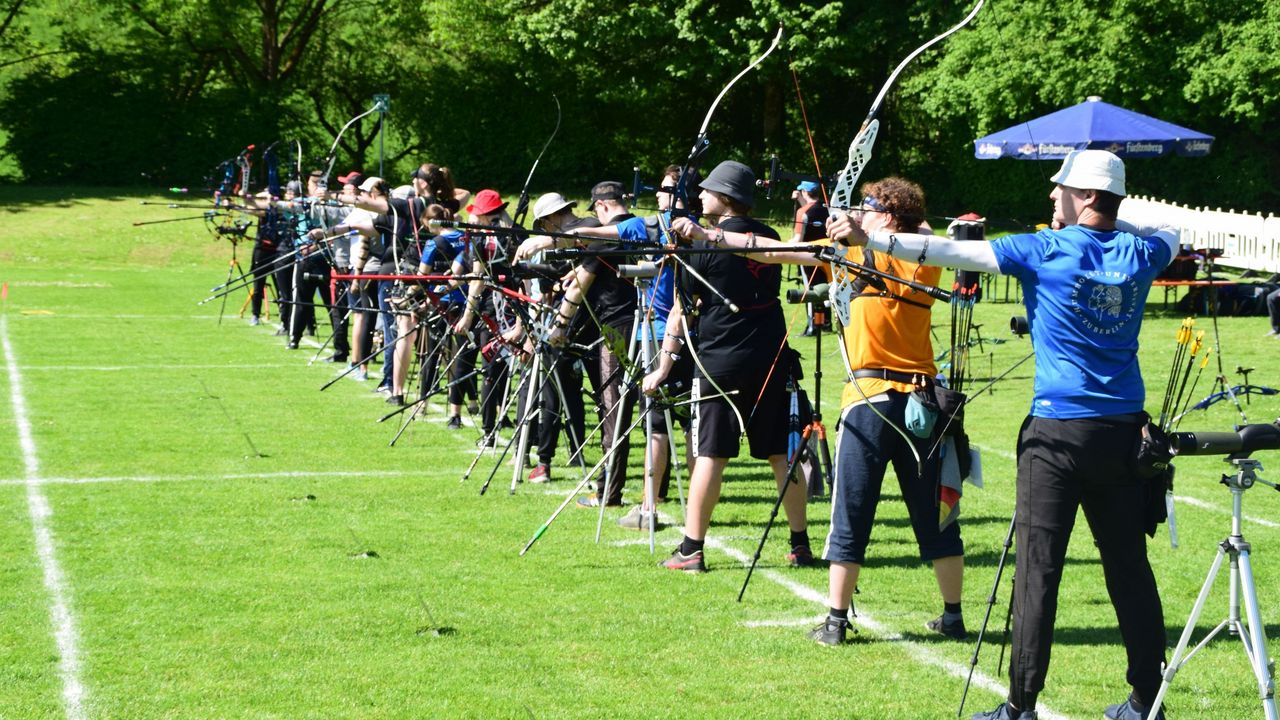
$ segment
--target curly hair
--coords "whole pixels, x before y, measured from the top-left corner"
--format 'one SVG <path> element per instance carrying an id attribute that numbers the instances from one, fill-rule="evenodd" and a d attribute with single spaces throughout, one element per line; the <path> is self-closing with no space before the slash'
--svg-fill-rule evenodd
<path id="1" fill-rule="evenodd" d="M 864 197 L 871 197 L 880 202 L 893 217 L 892 224 L 897 231 L 914 232 L 925 218 L 925 194 L 920 185 L 900 177 L 893 176 L 863 184 L 861 191 Z"/>

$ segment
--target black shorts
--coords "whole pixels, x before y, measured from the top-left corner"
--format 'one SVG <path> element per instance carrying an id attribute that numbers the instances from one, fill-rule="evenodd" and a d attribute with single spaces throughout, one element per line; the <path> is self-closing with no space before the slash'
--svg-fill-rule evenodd
<path id="1" fill-rule="evenodd" d="M 745 373 L 734 376 L 716 377 L 714 384 L 699 375 L 694 382 L 695 397 L 701 400 L 694 404 L 691 443 L 695 457 L 733 458 L 738 456 L 741 432 L 738 417 L 731 408 L 730 401 L 747 424 L 747 434 L 751 457 L 764 460 L 775 455 L 787 455 L 790 420 L 790 397 L 787 391 L 787 377 L 784 369 L 780 368 L 771 374 L 759 373 Z M 720 397 L 716 385 L 726 392 L 737 391 L 728 398 Z"/>

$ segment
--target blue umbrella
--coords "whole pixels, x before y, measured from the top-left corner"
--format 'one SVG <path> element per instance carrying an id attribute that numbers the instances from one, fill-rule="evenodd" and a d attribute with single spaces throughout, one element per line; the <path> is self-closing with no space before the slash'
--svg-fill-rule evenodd
<path id="1" fill-rule="evenodd" d="M 1159 157 L 1173 152 L 1186 157 L 1204 156 L 1209 153 L 1214 137 L 1104 102 L 1098 96 L 1091 96 L 1084 102 L 1020 124 L 975 140 L 975 156 L 979 159 L 993 159 L 1005 157 L 1027 160 L 1061 159 L 1071 151 L 1082 149 L 1101 149 L 1110 151 L 1122 157 Z"/>

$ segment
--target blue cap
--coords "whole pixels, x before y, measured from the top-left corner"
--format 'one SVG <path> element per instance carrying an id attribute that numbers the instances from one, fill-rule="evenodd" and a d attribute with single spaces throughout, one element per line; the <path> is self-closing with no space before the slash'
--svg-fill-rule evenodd
<path id="1" fill-rule="evenodd" d="M 796 190 L 812 193 L 819 189 L 818 183 L 811 181 L 802 181 L 796 188 Z"/>

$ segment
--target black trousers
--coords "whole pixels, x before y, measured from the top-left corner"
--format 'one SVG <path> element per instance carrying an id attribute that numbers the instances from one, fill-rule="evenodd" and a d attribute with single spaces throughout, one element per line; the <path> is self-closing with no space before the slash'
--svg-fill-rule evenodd
<path id="1" fill-rule="evenodd" d="M 268 276 L 274 280 L 277 290 L 277 298 L 284 299 L 291 286 L 292 277 L 290 261 L 276 261 L 280 254 L 276 248 L 264 246 L 259 243 L 254 246 L 251 260 L 250 273 L 253 279 L 251 310 L 253 317 L 260 317 Z M 282 267 L 291 271 L 283 276 L 278 273 Z M 288 312 L 288 306 L 281 305 L 281 312 Z M 289 317 L 282 314 L 282 318 Z"/>
<path id="2" fill-rule="evenodd" d="M 487 436 L 499 422 L 498 413 L 505 401 L 508 388 L 509 373 L 507 355 L 500 350 L 490 359 L 481 358 L 482 365 L 481 375 L 483 380 L 480 391 L 481 421 L 483 431 Z M 475 332 L 478 346 L 482 348 L 498 337 L 485 325 Z"/>
<path id="3" fill-rule="evenodd" d="M 538 457 L 540 463 L 550 464 L 556 453 L 560 431 L 566 419 L 568 424 L 569 455 L 577 452 L 585 436 L 585 410 L 582 393 L 583 374 L 576 368 L 576 358 L 563 354 L 553 367 L 555 378 L 547 381 L 541 392 L 541 413 L 538 417 L 537 432 Z M 562 389 L 567 406 L 562 409 L 559 395 Z"/>
<path id="4" fill-rule="evenodd" d="M 613 455 L 605 467 L 606 477 L 598 484 L 597 497 L 611 504 L 621 504 L 630 447 L 630 434 L 626 432 L 631 425 L 639 394 L 638 389 L 621 366 L 626 358 L 620 359 L 602 344 L 599 350 L 598 371 L 601 385 L 596 385 L 601 419 L 600 435 L 602 451 L 607 454 L 613 449 Z M 630 317 L 621 325 L 613 327 L 623 339 L 632 338 L 634 330 Z M 603 498 L 606 483 L 610 497 Z M 615 449 L 614 436 L 616 431 L 618 435 Z M 626 351 L 625 345 L 619 350 Z"/>
<path id="5" fill-rule="evenodd" d="M 348 359 L 350 354 L 349 329 L 349 322 L 351 313 L 348 292 L 350 285 L 350 281 L 338 281 L 334 286 L 334 294 L 330 294 L 328 281 L 320 290 L 325 296 L 329 310 L 330 324 L 333 331 L 333 338 L 332 342 L 336 361 L 342 361 Z M 348 273 L 350 268 L 339 268 L 340 273 Z M 331 272 L 326 267 L 326 273 Z"/>
<path id="6" fill-rule="evenodd" d="M 468 399 L 478 399 L 477 383 L 475 376 L 470 374 L 475 372 L 479 349 L 469 341 L 466 337 L 454 335 L 452 341 L 451 352 L 458 354 L 449 378 L 451 384 L 448 394 L 448 402 L 455 405 L 461 405 Z"/>
<path id="7" fill-rule="evenodd" d="M 1043 689 L 1050 660 L 1058 595 L 1068 544 L 1078 510 L 1081 506 L 1099 551 L 1107 587 L 1127 653 L 1127 679 L 1143 702 L 1150 703 L 1160 685 L 1166 640 L 1161 601 L 1146 553 L 1146 538 L 1142 529 L 1145 485 L 1130 473 L 1126 460 L 1132 452 L 1139 427 L 1135 421 L 1103 418 L 1058 420 L 1030 417 L 1024 421 L 1019 437 L 1016 512 L 1016 572 L 1013 596 L 1013 626 L 1009 701 L 1022 710 L 1034 709 L 1036 695 Z"/>
<path id="8" fill-rule="evenodd" d="M 1272 329 L 1280 334 L 1280 289 L 1270 292 L 1266 297 L 1266 303 L 1271 324 Z"/>
<path id="9" fill-rule="evenodd" d="M 272 275 L 277 291 L 277 299 L 281 324 L 286 330 L 292 327 L 296 297 L 295 288 L 295 265 L 297 260 L 296 255 L 289 259 L 283 260 L 273 260 L 274 270 Z"/>
<path id="10" fill-rule="evenodd" d="M 331 267 L 326 259 L 318 254 L 312 254 L 302 260 L 295 295 L 295 310 L 298 314 L 296 323 L 291 323 L 292 340 L 299 342 L 305 328 L 316 326 L 316 305 L 314 301 L 317 294 L 329 318 L 333 334 L 333 345 L 336 358 L 340 361 L 347 359 L 350 351 L 348 339 L 347 322 L 348 309 L 345 302 L 344 284 L 337 288 L 343 302 L 340 308 L 330 292 Z"/>

